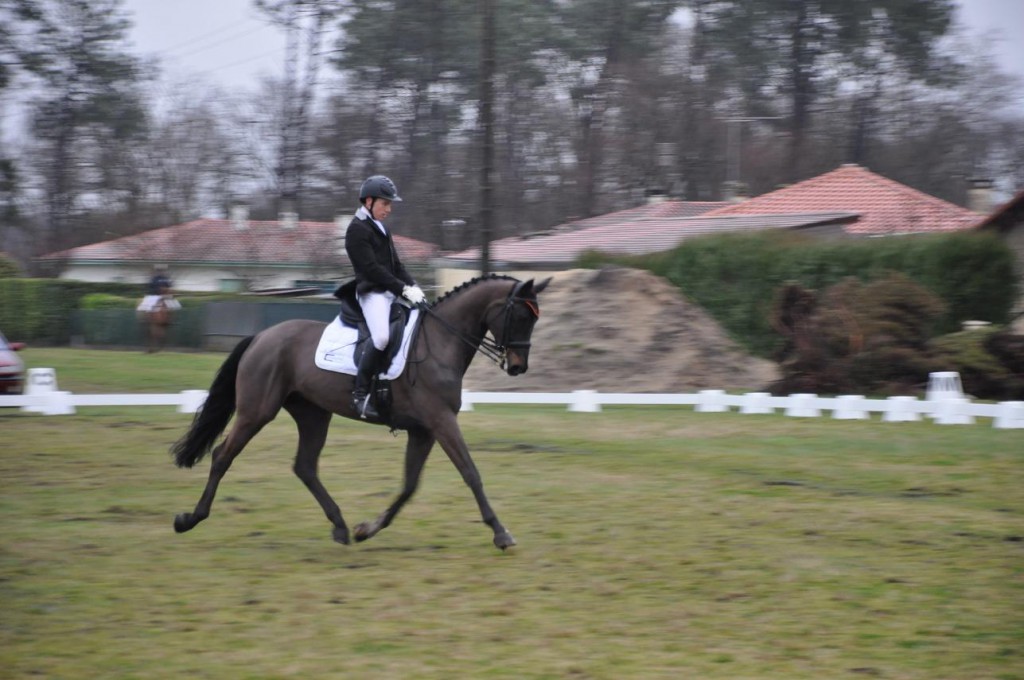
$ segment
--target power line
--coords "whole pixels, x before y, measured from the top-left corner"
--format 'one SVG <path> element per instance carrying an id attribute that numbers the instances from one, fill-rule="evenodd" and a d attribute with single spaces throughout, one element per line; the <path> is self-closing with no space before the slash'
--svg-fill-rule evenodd
<path id="1" fill-rule="evenodd" d="M 280 52 L 277 50 L 272 51 L 226 64 L 210 68 L 204 69 L 199 72 L 211 72 L 224 69 L 265 58 L 266 57 L 276 55 L 280 56 Z"/>
<path id="2" fill-rule="evenodd" d="M 223 44 L 254 33 L 263 30 L 265 26 L 257 26 L 236 34 L 232 34 L 218 41 L 182 54 L 172 55 L 177 58 L 181 58 L 193 55 Z"/>
<path id="3" fill-rule="evenodd" d="M 176 50 L 190 45 L 221 33 L 226 30 L 236 26 L 239 22 L 235 21 L 215 29 L 166 48 L 164 51 L 168 52 Z"/>

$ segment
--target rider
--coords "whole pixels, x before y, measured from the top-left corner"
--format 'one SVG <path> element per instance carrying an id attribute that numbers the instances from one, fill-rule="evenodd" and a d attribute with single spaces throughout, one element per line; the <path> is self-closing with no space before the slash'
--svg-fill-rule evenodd
<path id="1" fill-rule="evenodd" d="M 159 301 L 164 300 L 165 306 L 171 310 L 180 309 L 180 305 L 173 297 L 171 289 L 172 282 L 168 274 L 166 265 L 161 264 L 155 266 L 151 277 L 147 285 L 147 293 L 137 307 L 137 311 L 142 312 L 153 311 Z"/>
<path id="2" fill-rule="evenodd" d="M 425 301 L 425 294 L 403 266 L 394 245 L 392 232 L 382 223 L 391 213 L 393 203 L 401 201 L 394 183 L 387 176 L 375 175 L 365 180 L 361 186 L 359 197 L 360 205 L 346 232 L 345 247 L 355 273 L 357 298 L 366 320 L 371 337 L 359 362 L 353 394 L 353 405 L 362 418 L 377 419 L 379 415 L 371 402 L 369 393 L 372 377 L 382 370 L 383 352 L 389 343 L 389 323 L 391 304 L 400 296 L 416 306 Z"/>

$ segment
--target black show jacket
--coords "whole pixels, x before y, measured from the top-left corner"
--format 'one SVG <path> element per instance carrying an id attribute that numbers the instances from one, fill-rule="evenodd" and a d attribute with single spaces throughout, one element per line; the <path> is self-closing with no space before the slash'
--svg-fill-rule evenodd
<path id="1" fill-rule="evenodd" d="M 356 289 L 358 293 L 389 291 L 400 297 L 405 285 L 415 285 L 415 281 L 405 269 L 396 251 L 390 229 L 386 235 L 369 219 L 354 218 L 348 227 L 345 238 L 345 249 L 354 269 L 356 282 Z"/>

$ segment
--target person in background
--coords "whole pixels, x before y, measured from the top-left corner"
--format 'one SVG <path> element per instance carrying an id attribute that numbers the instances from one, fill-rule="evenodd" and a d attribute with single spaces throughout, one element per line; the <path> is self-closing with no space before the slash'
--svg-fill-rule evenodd
<path id="1" fill-rule="evenodd" d="M 362 418 L 376 419 L 379 415 L 370 398 L 370 387 L 373 377 L 384 368 L 381 364 L 389 339 L 389 319 L 392 302 L 401 297 L 414 305 L 424 303 L 425 294 L 402 264 L 394 245 L 392 232 L 383 224 L 391 212 L 393 203 L 401 201 L 394 182 L 386 176 L 374 175 L 365 180 L 361 186 L 359 196 L 360 205 L 346 232 L 345 249 L 355 273 L 357 299 L 367 323 L 371 337 L 371 343 L 367 345 L 359 363 L 353 393 L 353 405 Z"/>
<path id="2" fill-rule="evenodd" d="M 161 264 L 155 266 L 147 286 L 147 293 L 137 307 L 137 311 L 145 313 L 153 311 L 162 300 L 168 310 L 173 311 L 180 309 L 180 304 L 174 299 L 172 291 L 172 282 L 169 276 L 166 265 Z"/>

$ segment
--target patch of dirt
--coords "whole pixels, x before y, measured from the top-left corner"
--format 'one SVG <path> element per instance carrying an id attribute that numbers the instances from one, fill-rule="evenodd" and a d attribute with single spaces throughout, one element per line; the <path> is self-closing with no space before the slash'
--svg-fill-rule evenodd
<path id="1" fill-rule="evenodd" d="M 604 392 L 692 392 L 700 389 L 761 390 L 780 376 L 775 363 L 747 355 L 702 308 L 686 299 L 673 284 L 646 271 L 626 268 L 607 268 L 598 270 L 574 270 L 559 275 L 540 296 L 541 317 L 534 330 L 527 374 L 510 377 L 483 356 L 477 356 L 464 379 L 465 390 L 565 392 L 583 388 Z"/>

